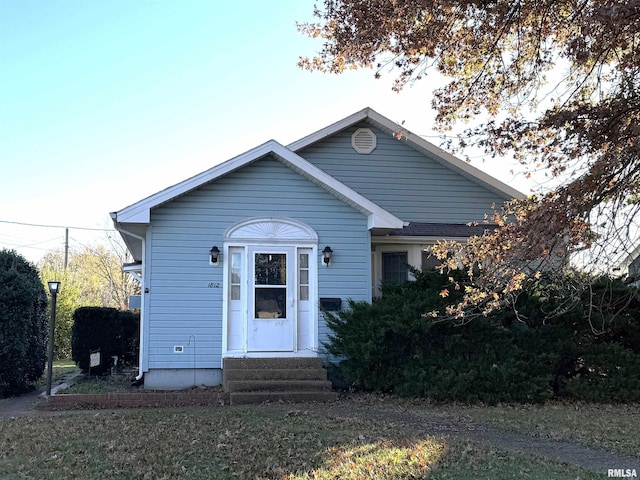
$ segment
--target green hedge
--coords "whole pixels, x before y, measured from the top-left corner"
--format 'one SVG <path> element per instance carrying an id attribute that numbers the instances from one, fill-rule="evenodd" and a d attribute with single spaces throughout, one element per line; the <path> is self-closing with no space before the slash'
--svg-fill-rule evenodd
<path id="1" fill-rule="evenodd" d="M 35 267 L 25 259 L 14 251 L 2 250 L 0 256 L 0 396 L 15 393 L 26 389 L 33 382 L 41 377 L 45 367 L 48 331 L 48 324 L 46 315 L 47 297 Z"/>
<path id="2" fill-rule="evenodd" d="M 431 398 L 437 400 L 495 403 L 500 402 L 542 402 L 551 398 L 566 397 L 594 401 L 640 401 L 640 356 L 629 347 L 635 346 L 640 304 L 636 299 L 624 303 L 626 311 L 617 313 L 606 334 L 594 335 L 580 305 L 551 320 L 543 318 L 542 310 L 550 308 L 551 296 L 542 296 L 534 289 L 522 296 L 518 306 L 522 322 L 506 311 L 491 318 L 477 319 L 465 325 L 457 326 L 450 322 L 421 315 L 458 299 L 455 293 L 445 300 L 438 293 L 451 281 L 436 271 L 416 272 L 417 280 L 401 286 L 383 289 L 383 296 L 372 303 L 350 302 L 350 309 L 336 314 L 324 313 L 333 332 L 326 347 L 334 357 L 342 359 L 339 366 L 343 377 L 355 388 Z M 616 285 L 622 295 L 636 294 L 632 291 Z M 604 282 L 601 286 L 611 292 L 611 286 Z"/>
<path id="3" fill-rule="evenodd" d="M 72 342 L 72 358 L 81 369 L 85 371 L 89 369 L 91 352 L 100 350 L 101 356 L 101 365 L 97 367 L 92 367 L 90 372 L 101 373 L 107 372 L 112 364 L 112 356 L 118 356 L 118 364 L 136 364 L 138 360 L 139 324 L 139 314 L 112 308 L 94 307 L 82 307 L 75 310 L 73 315 Z"/>

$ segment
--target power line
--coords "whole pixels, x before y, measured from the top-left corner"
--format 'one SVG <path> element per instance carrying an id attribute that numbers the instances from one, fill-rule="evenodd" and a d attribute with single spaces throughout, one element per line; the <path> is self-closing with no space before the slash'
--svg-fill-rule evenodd
<path id="1" fill-rule="evenodd" d="M 56 241 L 61 240 L 62 237 L 58 236 L 47 240 L 39 241 L 36 242 L 23 245 L 21 246 L 24 247 L 31 247 L 42 244 L 49 243 Z"/>
<path id="2" fill-rule="evenodd" d="M 42 251 L 51 251 L 51 249 L 49 248 L 35 247 L 34 246 L 22 245 L 7 243 L 2 242 L 2 245 L 7 247 L 24 248 Z"/>
<path id="3" fill-rule="evenodd" d="M 11 221 L 5 220 L 0 220 L 0 223 L 11 224 L 25 226 L 45 228 L 55 228 L 70 229 L 90 231 L 115 232 L 115 229 L 94 228 L 86 227 L 69 226 L 55 225 L 37 224 L 24 222 Z"/>

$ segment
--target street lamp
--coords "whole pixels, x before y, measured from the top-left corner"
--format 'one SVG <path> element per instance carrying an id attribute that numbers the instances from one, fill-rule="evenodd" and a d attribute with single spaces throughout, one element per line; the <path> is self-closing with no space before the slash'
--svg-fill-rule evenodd
<path id="1" fill-rule="evenodd" d="M 52 373 L 53 361 L 54 341 L 56 314 L 56 307 L 57 295 L 60 290 L 61 282 L 57 281 L 50 281 L 48 284 L 49 290 L 52 298 L 51 309 L 51 316 L 49 336 L 48 351 L 47 385 L 46 393 L 49 397 L 51 394 Z"/>

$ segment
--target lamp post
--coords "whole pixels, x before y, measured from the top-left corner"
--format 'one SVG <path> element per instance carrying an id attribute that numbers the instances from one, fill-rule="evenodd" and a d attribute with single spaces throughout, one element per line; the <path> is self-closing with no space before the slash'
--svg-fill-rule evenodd
<path id="1" fill-rule="evenodd" d="M 53 361 L 54 341 L 56 314 L 56 308 L 57 294 L 59 293 L 61 282 L 57 281 L 47 282 L 52 299 L 51 308 L 51 317 L 49 334 L 48 353 L 47 382 L 46 393 L 49 397 L 51 394 L 52 373 Z"/>

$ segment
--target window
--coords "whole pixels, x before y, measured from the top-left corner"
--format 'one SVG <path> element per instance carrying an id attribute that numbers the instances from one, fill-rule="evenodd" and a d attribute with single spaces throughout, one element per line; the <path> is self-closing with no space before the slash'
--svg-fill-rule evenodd
<path id="1" fill-rule="evenodd" d="M 309 254 L 305 253 L 299 253 L 298 272 L 299 296 L 299 300 L 304 301 L 310 300 L 309 299 Z"/>
<path id="2" fill-rule="evenodd" d="M 397 285 L 408 281 L 408 275 L 409 271 L 408 266 L 408 256 L 407 252 L 384 252 L 381 254 L 382 258 L 382 285 Z"/>
<path id="3" fill-rule="evenodd" d="M 422 255 L 422 261 L 421 263 L 422 269 L 434 269 L 443 263 L 439 260 L 432 254 L 431 249 L 427 250 L 423 250 Z"/>
<path id="4" fill-rule="evenodd" d="M 263 319 L 286 318 L 287 292 L 287 255 L 283 253 L 255 253 L 255 278 L 254 282 L 255 294 L 254 302 L 255 306 L 254 318 Z"/>
<path id="5" fill-rule="evenodd" d="M 236 249 L 229 249 L 230 257 L 230 279 L 229 283 L 230 295 L 230 300 L 240 300 L 241 298 L 242 265 L 242 253 L 239 251 L 231 251 Z"/>

